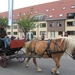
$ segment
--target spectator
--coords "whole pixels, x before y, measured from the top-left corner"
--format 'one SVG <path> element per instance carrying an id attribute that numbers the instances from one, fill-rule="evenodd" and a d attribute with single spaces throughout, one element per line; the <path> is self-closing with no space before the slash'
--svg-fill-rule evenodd
<path id="1" fill-rule="evenodd" d="M 27 31 L 26 35 L 25 39 L 27 40 L 25 41 L 29 41 L 29 33 Z"/>
<path id="2" fill-rule="evenodd" d="M 0 41 L 1 39 L 4 43 L 4 48 L 7 48 L 10 44 L 10 40 L 9 42 L 8 37 L 4 28 L 4 25 L 0 25 Z"/>
<path id="3" fill-rule="evenodd" d="M 68 35 L 66 31 L 64 34 L 64 37 L 68 37 Z"/>
<path id="4" fill-rule="evenodd" d="M 45 38 L 44 34 L 42 34 L 41 39 L 42 40 L 46 39 Z"/>

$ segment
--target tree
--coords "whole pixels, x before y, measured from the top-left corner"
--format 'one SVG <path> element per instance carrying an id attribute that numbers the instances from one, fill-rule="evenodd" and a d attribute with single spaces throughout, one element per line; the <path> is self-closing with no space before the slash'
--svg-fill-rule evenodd
<path id="1" fill-rule="evenodd" d="M 36 24 L 36 20 L 32 17 L 31 12 L 32 12 L 32 8 L 31 10 L 28 14 L 28 12 L 24 15 L 20 14 L 20 16 L 18 22 L 19 28 L 21 28 L 24 34 L 25 35 L 26 35 L 26 33 L 30 30 L 34 29 Z M 25 37 L 26 37 L 27 36 L 25 36 Z"/>
<path id="2" fill-rule="evenodd" d="M 8 27 L 8 19 L 6 18 L 2 18 L 4 17 L 0 16 L 0 25 L 5 25 L 5 27 Z"/>

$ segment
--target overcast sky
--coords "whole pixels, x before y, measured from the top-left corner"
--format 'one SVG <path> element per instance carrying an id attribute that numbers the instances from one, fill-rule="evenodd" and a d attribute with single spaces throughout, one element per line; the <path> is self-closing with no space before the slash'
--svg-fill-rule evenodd
<path id="1" fill-rule="evenodd" d="M 40 4 L 50 2 L 55 1 L 57 0 L 14 0 L 14 4 L 13 9 L 17 9 L 29 6 Z M 0 0 L 0 12 L 3 12 L 8 11 L 8 0 Z"/>

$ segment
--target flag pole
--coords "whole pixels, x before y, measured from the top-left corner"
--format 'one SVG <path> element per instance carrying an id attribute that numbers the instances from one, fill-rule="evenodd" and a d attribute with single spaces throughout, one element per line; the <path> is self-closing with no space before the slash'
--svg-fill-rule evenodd
<path id="1" fill-rule="evenodd" d="M 13 1 L 15 0 L 8 0 L 8 24 L 11 28 L 11 36 L 13 36 Z"/>

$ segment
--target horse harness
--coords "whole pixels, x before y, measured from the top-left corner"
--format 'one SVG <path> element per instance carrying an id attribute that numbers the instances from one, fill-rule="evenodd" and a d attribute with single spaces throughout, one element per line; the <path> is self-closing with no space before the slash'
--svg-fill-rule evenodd
<path id="1" fill-rule="evenodd" d="M 53 41 L 54 45 L 54 51 L 50 50 L 50 47 L 52 40 L 51 38 L 47 43 L 47 46 L 43 53 L 40 55 L 37 54 L 35 50 L 35 48 L 37 41 L 35 41 L 34 47 L 34 51 L 32 51 L 28 50 L 32 53 L 36 53 L 34 54 L 38 56 L 38 57 L 42 57 L 43 55 L 48 55 L 48 57 L 52 58 L 52 54 L 60 53 L 64 53 L 66 51 L 64 50 L 57 44 L 57 39 L 54 43 Z M 58 48 L 62 49 L 59 51 Z M 47 54 L 45 54 L 45 53 L 46 53 Z"/>
<path id="2" fill-rule="evenodd" d="M 65 52 L 65 50 L 64 50 L 57 44 L 57 40 L 53 42 L 54 44 L 54 51 L 50 50 L 50 46 L 52 41 L 52 39 L 50 39 L 47 44 L 47 47 L 43 53 L 44 56 L 45 51 L 47 53 L 48 57 L 52 58 L 52 54 L 61 53 Z M 58 48 L 62 49 L 59 51 Z"/>

